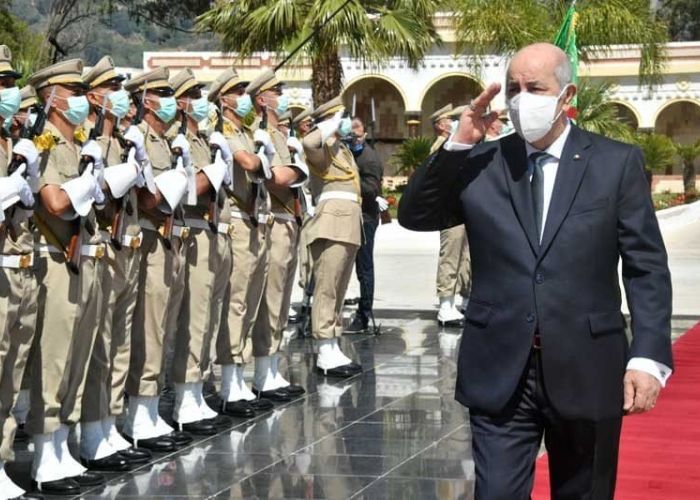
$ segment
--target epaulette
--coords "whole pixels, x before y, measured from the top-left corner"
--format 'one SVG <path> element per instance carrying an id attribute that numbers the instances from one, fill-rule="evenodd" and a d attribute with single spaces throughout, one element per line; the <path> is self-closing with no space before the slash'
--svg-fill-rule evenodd
<path id="1" fill-rule="evenodd" d="M 33 141 L 36 147 L 39 152 L 50 151 L 55 147 L 58 142 L 58 138 L 53 134 L 49 131 L 46 131 L 40 135 L 36 136 Z"/>
<path id="2" fill-rule="evenodd" d="M 82 145 L 83 144 L 88 140 L 88 134 L 84 126 L 80 126 L 75 130 L 74 135 L 74 140 L 78 143 Z"/>

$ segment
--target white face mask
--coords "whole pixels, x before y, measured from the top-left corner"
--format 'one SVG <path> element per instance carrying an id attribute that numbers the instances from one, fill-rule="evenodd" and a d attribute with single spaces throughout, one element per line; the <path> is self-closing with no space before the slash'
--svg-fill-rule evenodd
<path id="1" fill-rule="evenodd" d="M 528 92 L 521 92 L 508 101 L 508 109 L 511 120 L 516 131 L 526 142 L 531 143 L 535 142 L 543 138 L 550 130 L 563 111 L 563 109 L 556 113 L 556 109 L 559 101 L 566 91 L 569 85 L 566 85 L 562 90 L 558 96 L 533 94 Z"/>

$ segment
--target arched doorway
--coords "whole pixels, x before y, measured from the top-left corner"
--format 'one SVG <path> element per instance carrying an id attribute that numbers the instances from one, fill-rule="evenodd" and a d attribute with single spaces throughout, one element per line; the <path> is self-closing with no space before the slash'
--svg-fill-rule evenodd
<path id="1" fill-rule="evenodd" d="M 669 103 L 662 107 L 657 114 L 655 121 L 655 132 L 669 136 L 675 143 L 684 144 L 691 144 L 696 142 L 700 137 L 700 102 L 688 100 L 678 100 Z M 678 159 L 672 173 L 678 175 L 682 174 L 682 165 Z M 696 160 L 696 168 L 700 167 L 700 160 Z"/>
<path id="2" fill-rule="evenodd" d="M 630 127 L 632 130 L 636 131 L 639 127 L 639 118 L 635 110 L 629 105 L 625 103 L 618 101 L 614 101 L 610 103 L 615 108 L 617 115 L 618 119 Z"/>
<path id="3" fill-rule="evenodd" d="M 422 114 L 421 127 L 421 134 L 429 137 L 435 134 L 429 117 L 432 113 L 450 103 L 457 106 L 469 103 L 472 99 L 480 94 L 483 90 L 483 85 L 473 77 L 466 74 L 452 74 L 450 75 L 445 75 L 434 81 L 429 85 L 424 94 L 421 105 Z"/>
<path id="4" fill-rule="evenodd" d="M 365 76 L 352 81 L 345 89 L 343 95 L 344 104 L 348 110 L 352 112 L 353 100 L 355 103 L 355 115 L 363 119 L 368 126 L 372 120 L 372 100 L 374 100 L 374 131 L 375 137 L 378 141 L 387 142 L 399 141 L 405 137 L 407 133 L 405 119 L 405 99 L 398 87 L 395 83 L 384 77 L 374 76 Z"/>

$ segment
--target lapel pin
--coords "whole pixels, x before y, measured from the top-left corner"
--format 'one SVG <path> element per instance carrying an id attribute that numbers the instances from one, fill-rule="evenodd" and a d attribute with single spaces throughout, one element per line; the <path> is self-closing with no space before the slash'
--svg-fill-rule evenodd
<path id="1" fill-rule="evenodd" d="M 580 158 L 581 158 L 579 154 L 575 154 L 573 157 L 573 160 L 576 161 L 580 160 Z"/>

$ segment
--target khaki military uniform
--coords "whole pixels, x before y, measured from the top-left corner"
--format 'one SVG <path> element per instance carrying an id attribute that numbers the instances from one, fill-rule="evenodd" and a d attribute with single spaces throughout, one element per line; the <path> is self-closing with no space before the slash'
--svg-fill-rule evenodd
<path id="1" fill-rule="evenodd" d="M 185 223 L 190 229 L 190 237 L 183 243 L 186 262 L 185 279 L 186 283 L 184 300 L 179 312 L 172 371 L 172 378 L 175 383 L 201 383 L 208 375 L 210 367 L 210 349 L 213 335 L 220 330 L 225 296 L 229 283 L 232 267 L 232 259 L 231 236 L 233 232 L 230 203 L 223 188 L 219 192 L 220 203 L 217 207 L 219 215 L 219 225 L 216 233 L 211 230 L 206 219 L 210 200 L 210 193 L 200 196 L 196 206 L 185 206 Z M 211 163 L 211 149 L 203 138 L 188 131 L 186 136 L 190 145 L 190 153 L 193 165 L 197 171 Z"/>
<path id="2" fill-rule="evenodd" d="M 60 425 L 77 422 L 81 413 L 81 404 L 88 363 L 99 325 L 100 307 L 102 302 L 99 283 L 101 278 L 104 249 L 93 210 L 86 218 L 96 233 L 92 236 L 84 225 L 81 229 L 82 255 L 79 276 L 69 271 L 63 251 L 68 245 L 76 223 L 51 215 L 39 200 L 34 216 L 37 228 L 38 250 L 35 266 L 39 289 L 38 319 L 31 364 L 31 408 L 27 425 L 30 432 L 36 434 L 53 433 Z M 55 143 L 41 153 L 39 190 L 48 185 L 60 185 L 79 176 L 78 169 L 80 158 L 78 145 L 69 143 L 51 123 L 46 123 L 45 136 Z"/>
<path id="3" fill-rule="evenodd" d="M 103 419 L 108 416 L 118 416 L 124 411 L 124 389 L 130 361 L 132 322 L 138 294 L 138 284 L 140 257 L 139 249 L 142 237 L 137 210 L 138 203 L 136 191 L 132 188 L 127 194 L 129 208 L 121 214 L 126 219 L 122 247 L 119 251 L 111 242 L 110 231 L 115 211 L 121 208 L 121 200 L 112 200 L 103 210 L 96 213 L 102 239 L 106 245 L 103 276 L 100 283 L 103 297 L 103 305 L 99 331 L 90 361 L 83 401 L 82 419 L 89 422 Z M 96 140 L 102 149 L 105 168 L 123 163 L 122 158 L 123 149 L 116 138 L 103 136 Z"/>
<path id="4" fill-rule="evenodd" d="M 139 208 L 140 223 L 143 231 L 143 239 L 140 249 L 140 261 L 138 295 L 132 327 L 132 345 L 129 370 L 126 385 L 126 391 L 129 395 L 155 397 L 160 395 L 160 378 L 162 371 L 165 348 L 167 340 L 166 335 L 174 331 L 184 295 L 185 281 L 185 251 L 184 240 L 187 236 L 187 230 L 175 228 L 171 241 L 171 248 L 167 248 L 162 237 L 158 231 L 164 220 L 164 215 L 158 210 L 144 210 Z M 171 158 L 170 149 L 166 139 L 155 134 L 145 122 L 138 125 L 145 138 L 145 149 L 153 167 L 154 176 L 171 169 Z"/>
<path id="5" fill-rule="evenodd" d="M 264 185 L 258 185 L 258 198 L 253 198 L 253 184 L 245 170 L 234 161 L 233 170 L 233 191 L 229 196 L 234 234 L 232 243 L 233 259 L 233 267 L 224 303 L 221 325 L 217 341 L 217 364 L 243 364 L 249 362 L 252 354 L 252 345 L 250 338 L 262 299 L 268 264 L 268 256 L 269 214 L 267 209 L 268 199 Z M 255 152 L 251 129 L 240 129 L 227 119 L 224 128 L 224 135 L 227 139 L 233 155 L 242 150 L 251 153 Z M 257 227 L 249 220 L 257 213 Z"/>
<path id="6" fill-rule="evenodd" d="M 313 262 L 314 287 L 312 313 L 312 334 L 315 339 L 327 339 L 341 336 L 343 329 L 341 313 L 345 294 L 351 275 L 356 253 L 361 244 L 361 200 L 358 170 L 351 152 L 337 138 L 332 137 L 322 143 L 320 130 L 315 129 L 304 138 L 303 143 L 311 175 L 310 188 L 316 207 L 315 215 L 307 225 L 307 244 L 310 248 Z"/>
<path id="7" fill-rule="evenodd" d="M 34 334 L 37 315 L 37 283 L 33 269 L 34 251 L 34 239 L 28 224 L 28 213 L 18 207 L 6 211 L 6 215 L 15 214 L 11 222 L 16 239 L 13 239 L 7 229 L 0 230 L 0 429 L 4 430 L 0 438 L 0 461 L 7 461 L 13 458 L 12 447 L 16 425 L 15 418 L 9 418 L 9 414 L 15 402 L 27 364 L 28 355 Z M 7 169 L 11 156 L 12 144 L 10 138 L 3 138 L 0 142 L 0 177 L 7 175 Z"/>
<path id="8" fill-rule="evenodd" d="M 300 230 L 295 218 L 294 199 L 292 189 L 269 189 L 271 212 L 275 220 L 270 228 L 269 242 L 268 272 L 259 313 L 253 331 L 253 356 L 257 357 L 274 355 L 278 352 L 284 329 L 287 323 L 298 257 L 297 248 Z M 287 145 L 286 137 L 276 129 L 268 129 L 281 165 L 290 165 L 292 161 Z"/>
<path id="9" fill-rule="evenodd" d="M 440 231 L 440 249 L 438 262 L 436 284 L 438 298 L 452 297 L 458 293 L 467 297 L 470 287 L 470 262 L 467 237 L 464 225 L 460 225 Z M 441 136 L 436 139 L 431 148 L 431 155 L 439 150 L 447 140 Z"/>

